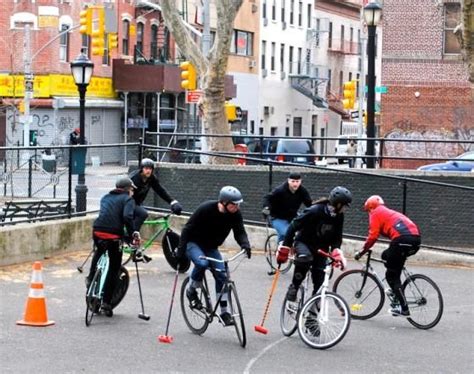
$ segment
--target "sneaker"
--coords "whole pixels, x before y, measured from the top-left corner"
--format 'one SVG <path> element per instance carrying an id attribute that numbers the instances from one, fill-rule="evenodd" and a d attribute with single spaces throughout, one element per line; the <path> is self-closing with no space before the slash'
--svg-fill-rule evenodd
<path id="1" fill-rule="evenodd" d="M 305 322 L 305 327 L 309 333 L 313 336 L 318 337 L 320 334 L 319 324 L 317 320 L 317 316 L 311 316 L 311 312 L 306 319 Z"/>
<path id="2" fill-rule="evenodd" d="M 405 309 L 402 309 L 400 305 L 398 305 L 396 306 L 391 308 L 388 312 L 392 314 L 392 316 L 396 316 L 409 317 L 410 315 L 410 313 L 408 309 L 404 310 Z"/>
<path id="3" fill-rule="evenodd" d="M 113 316 L 113 312 L 112 307 L 111 305 L 107 303 L 103 303 L 101 307 L 102 310 L 107 317 L 111 317 Z"/>
<path id="4" fill-rule="evenodd" d="M 192 288 L 188 288 L 186 291 L 186 295 L 189 301 L 191 309 L 202 309 L 203 306 L 198 296 L 196 289 Z"/>
<path id="5" fill-rule="evenodd" d="M 290 284 L 290 285 L 287 292 L 286 296 L 286 300 L 290 302 L 295 302 L 297 298 L 297 288 L 292 284 Z"/>
<path id="6" fill-rule="evenodd" d="M 225 327 L 226 326 L 230 326 L 235 324 L 233 318 L 229 312 L 224 312 L 220 314 L 220 317 Z"/>

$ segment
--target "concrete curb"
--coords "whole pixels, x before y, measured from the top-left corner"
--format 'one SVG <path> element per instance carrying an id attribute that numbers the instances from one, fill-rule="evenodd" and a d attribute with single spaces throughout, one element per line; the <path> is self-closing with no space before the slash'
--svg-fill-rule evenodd
<path id="1" fill-rule="evenodd" d="M 19 224 L 0 228 L 0 266 L 9 265 L 23 262 L 39 260 L 63 253 L 85 250 L 91 248 L 92 223 L 97 215 L 88 215 L 84 217 L 43 222 Z M 470 267 L 474 267 L 474 256 L 449 253 L 425 249 L 421 249 L 417 255 L 410 258 L 408 262 L 413 263 L 433 265 L 448 265 Z M 266 228 L 246 225 L 246 229 L 248 233 L 250 242 L 255 252 L 263 252 L 267 234 Z M 344 252 L 348 258 L 353 257 L 354 253 L 362 248 L 362 241 L 344 239 L 343 248 Z M 180 232 L 188 217 L 171 216 L 171 225 L 176 231 Z M 229 249 L 239 249 L 231 234 L 223 246 Z M 379 254 L 385 249 L 387 245 L 377 244 L 373 247 L 375 253 Z M 151 228 L 144 225 L 142 235 L 146 237 L 151 235 Z"/>

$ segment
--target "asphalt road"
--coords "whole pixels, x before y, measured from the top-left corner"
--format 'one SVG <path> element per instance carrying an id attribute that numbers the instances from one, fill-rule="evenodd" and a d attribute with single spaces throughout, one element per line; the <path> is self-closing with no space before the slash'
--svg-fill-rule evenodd
<path id="1" fill-rule="evenodd" d="M 424 331 L 414 328 L 406 320 L 389 316 L 386 304 L 379 315 L 368 321 L 352 321 L 350 329 L 343 341 L 327 351 L 313 350 L 305 345 L 297 334 L 289 338 L 284 338 L 279 329 L 279 309 L 290 279 L 290 274 L 281 276 L 266 325 L 269 330 L 268 336 L 253 332 L 253 326 L 260 323 L 272 278 L 266 274 L 267 266 L 263 256 L 254 256 L 250 261 L 245 259 L 233 273 L 244 310 L 248 341 L 246 349 L 240 348 L 233 328 L 224 328 L 215 321 L 203 336 L 193 335 L 186 326 L 181 313 L 179 299 L 175 301 L 169 334 L 175 339 L 172 344 L 158 343 L 157 336 L 164 333 L 174 275 L 157 248 L 151 251 L 154 260 L 148 264 L 140 264 L 146 312 L 152 316 L 149 322 L 136 318 L 140 308 L 136 278 L 131 268 L 132 279 L 127 296 L 117 308 L 113 318 L 95 317 L 90 327 L 85 326 L 84 277 L 75 270 L 88 253 L 82 252 L 43 261 L 43 276 L 45 285 L 49 318 L 57 323 L 53 326 L 42 328 L 17 326 L 14 321 L 22 319 L 31 275 L 31 263 L 0 268 L 0 293 L 1 297 L 0 326 L 0 361 L 2 373 L 87 373 L 91 372 L 140 373 L 172 372 L 195 373 L 299 373 L 314 372 L 337 373 L 466 373 L 474 371 L 474 295 L 473 291 L 474 273 L 472 269 L 452 268 L 410 267 L 435 279 L 443 292 L 445 307 L 441 322 L 433 330 Z M 357 263 L 349 262 L 349 268 L 359 267 Z M 183 278 L 181 274 L 177 295 Z"/>

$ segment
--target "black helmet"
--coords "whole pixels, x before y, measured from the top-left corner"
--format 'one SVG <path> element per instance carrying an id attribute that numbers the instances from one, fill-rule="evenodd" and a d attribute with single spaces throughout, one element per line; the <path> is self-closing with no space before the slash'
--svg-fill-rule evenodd
<path id="1" fill-rule="evenodd" d="M 143 158 L 140 164 L 140 169 L 143 169 L 145 167 L 149 167 L 153 169 L 154 169 L 155 165 L 155 163 L 152 159 L 148 158 Z"/>
<path id="2" fill-rule="evenodd" d="M 127 190 L 130 190 L 131 188 L 136 189 L 136 187 L 133 182 L 129 177 L 119 177 L 116 182 L 116 188 Z"/>
<path id="3" fill-rule="evenodd" d="M 349 205 L 352 201 L 352 195 L 350 191 L 346 188 L 341 186 L 336 186 L 338 187 L 333 188 L 329 195 L 329 201 L 331 205 L 335 207 L 338 203 L 340 203 L 344 205 Z"/>
<path id="4" fill-rule="evenodd" d="M 219 202 L 226 203 L 230 202 L 235 204 L 239 204 L 243 202 L 243 200 L 241 192 L 236 188 L 232 186 L 223 186 L 219 193 L 219 197 L 218 198 Z"/>

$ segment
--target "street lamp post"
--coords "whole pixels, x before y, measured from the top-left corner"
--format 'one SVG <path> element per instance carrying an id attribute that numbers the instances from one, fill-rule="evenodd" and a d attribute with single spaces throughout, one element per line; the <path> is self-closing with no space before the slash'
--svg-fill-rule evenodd
<path id="1" fill-rule="evenodd" d="M 368 40 L 367 49 L 368 61 L 367 84 L 367 164 L 367 168 L 375 168 L 375 145 L 374 141 L 375 133 L 375 123 L 374 119 L 375 109 L 375 87 L 376 83 L 375 72 L 375 49 L 376 27 L 380 20 L 382 13 L 382 6 L 375 1 L 374 1 L 367 4 L 364 8 L 364 16 L 368 29 Z"/>
<path id="2" fill-rule="evenodd" d="M 73 77 L 78 88 L 79 96 L 80 111 L 79 115 L 80 135 L 79 141 L 81 146 L 85 144 L 85 95 L 93 72 L 94 64 L 89 60 L 85 54 L 81 52 L 77 58 L 70 64 Z M 86 199 L 88 190 L 85 184 L 85 170 L 83 167 L 78 174 L 78 183 L 75 189 L 76 195 L 76 211 L 81 212 L 86 211 L 87 201 Z M 84 163 L 85 161 L 85 151 L 84 153 Z"/>

